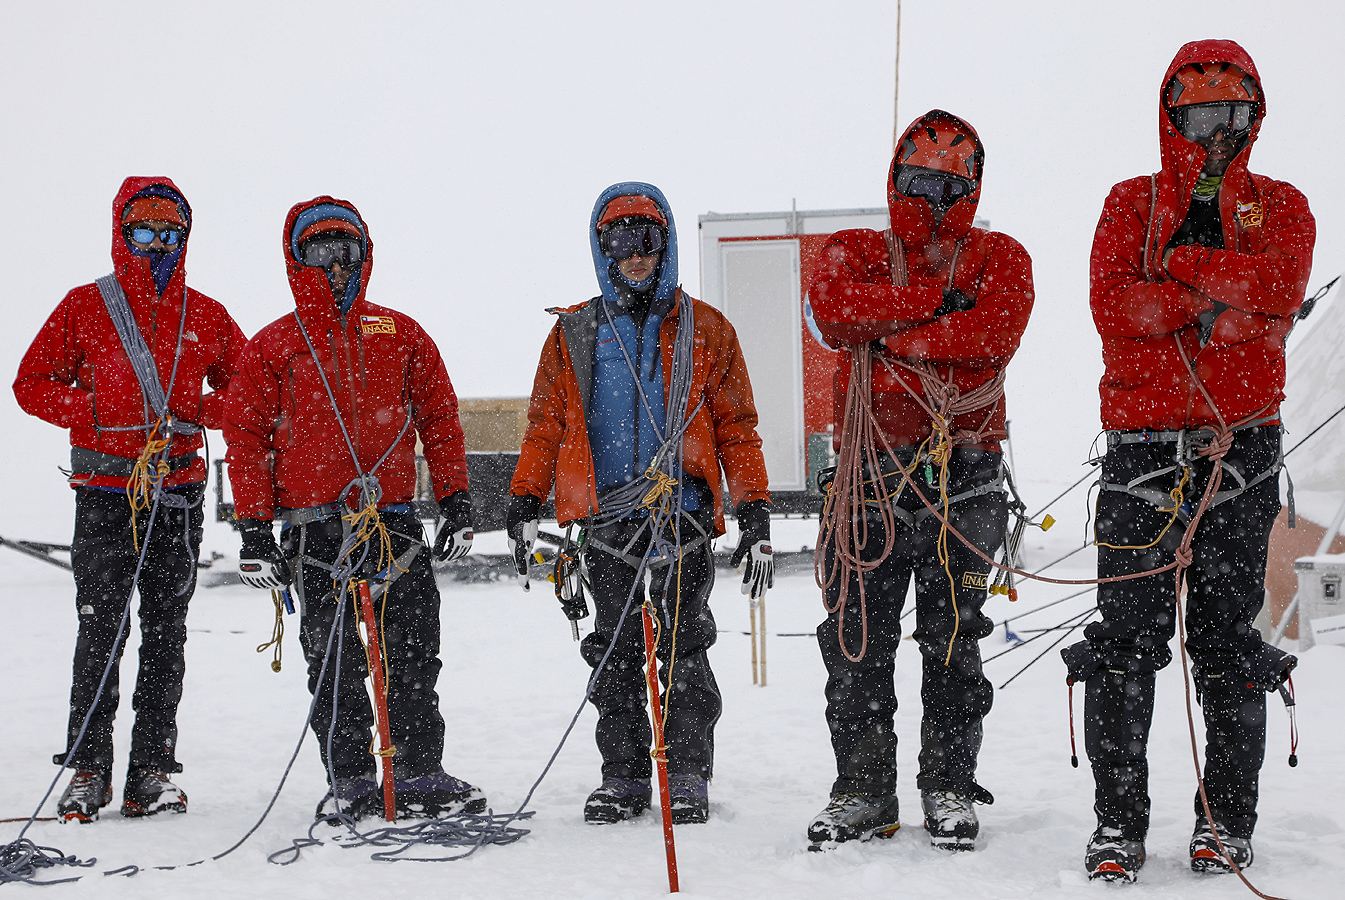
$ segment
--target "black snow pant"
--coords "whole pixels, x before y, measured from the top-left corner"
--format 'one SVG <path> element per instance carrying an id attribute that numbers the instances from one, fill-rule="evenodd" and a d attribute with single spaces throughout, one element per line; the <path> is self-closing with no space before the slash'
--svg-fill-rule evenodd
<path id="1" fill-rule="evenodd" d="M 343 525 L 338 516 L 282 529 L 282 547 L 302 581 L 301 641 L 308 667 L 310 692 L 318 695 L 311 722 L 329 778 L 375 778 L 375 758 L 370 751 L 374 714 L 365 685 L 368 670 L 366 654 L 356 629 L 360 616 L 358 602 L 349 589 L 337 597 L 329 567 L 335 561 L 341 545 Z M 441 771 L 445 729 L 435 685 L 440 671 L 440 595 L 434 578 L 429 548 L 423 546 L 383 595 L 374 599 L 387 673 L 387 700 L 392 741 L 397 750 L 393 759 L 394 777 L 402 780 Z M 414 542 L 425 543 L 422 525 L 413 513 L 379 512 L 390 534 L 393 555 L 402 559 Z M 376 544 L 364 569 L 371 576 L 379 565 Z M 319 680 L 331 637 L 330 655 L 320 684 Z M 333 636 L 334 623 L 340 618 L 343 627 Z"/>
<path id="2" fill-rule="evenodd" d="M 113 724 L 119 701 L 119 664 L 127 634 L 116 640 L 134 586 L 138 588 L 141 641 L 136 685 L 132 703 L 135 713 L 129 766 L 151 768 L 170 773 L 183 771 L 176 758 L 177 731 L 176 714 L 182 696 L 185 667 L 186 615 L 196 583 L 196 566 L 202 534 L 204 485 L 196 484 L 165 492 L 187 501 L 187 509 L 159 503 L 137 585 L 132 585 L 139 554 L 133 541 L 130 504 L 125 492 L 86 487 L 77 488 L 75 526 L 71 552 L 79 626 L 74 658 L 66 752 L 55 755 L 54 762 L 75 768 L 110 771 L 113 760 Z M 136 518 L 137 537 L 143 549 L 151 515 L 141 511 Z M 111 655 L 116 657 L 95 707 L 94 701 Z M 75 743 L 92 706 L 93 712 L 78 748 Z"/>
<path id="3" fill-rule="evenodd" d="M 864 600 L 861 604 L 859 575 L 851 575 L 845 604 L 840 607 L 841 581 L 839 576 L 825 589 L 827 608 L 837 608 L 817 628 L 819 647 L 828 671 L 826 716 L 838 768 L 831 792 L 890 796 L 896 789 L 895 656 L 902 637 L 901 615 L 912 576 L 916 594 L 916 639 L 922 654 L 921 696 L 923 707 L 917 786 L 922 790 L 954 790 L 978 802 L 992 803 L 992 795 L 974 781 L 982 735 L 982 721 L 993 703 L 993 687 L 983 674 L 978 641 L 992 632 L 994 623 L 981 612 L 987 595 L 989 565 L 949 534 L 947 569 L 939 559 L 937 546 L 942 523 L 929 514 L 912 526 L 899 521 L 891 554 L 863 577 Z M 952 526 L 989 556 L 1003 541 L 1008 516 L 1005 493 L 997 489 L 955 503 L 948 518 Z M 949 465 L 949 497 L 995 482 L 1003 462 L 998 452 L 956 448 Z M 886 538 L 876 502 L 864 505 L 870 537 L 860 556 L 868 561 L 879 558 Z M 913 515 L 926 508 L 908 484 L 899 496 L 897 506 Z M 916 474 L 921 491 L 938 503 L 938 491 Z M 883 480 L 889 492 L 901 485 L 900 473 L 888 473 Z M 849 659 L 859 654 L 867 625 L 867 645 L 861 659 Z M 904 464 L 909 464 L 911 451 L 899 450 Z M 871 481 L 865 496 L 877 497 Z M 835 563 L 829 551 L 826 562 L 829 571 Z"/>
<path id="4" fill-rule="evenodd" d="M 584 553 L 595 605 L 595 630 L 581 643 L 581 655 L 595 669 L 611 645 L 627 601 L 634 596 L 610 657 L 589 696 L 598 713 L 595 739 L 603 761 L 603 778 L 650 779 L 652 730 L 647 708 L 644 641 L 641 610 L 645 595 L 644 581 L 636 582 L 637 568 L 628 560 L 595 546 L 595 540 L 611 548 L 625 548 L 640 528 L 645 530 L 629 551 L 638 561 L 651 543 L 647 518 L 627 518 L 589 532 Z M 713 557 L 708 539 L 682 555 L 648 567 L 652 599 L 662 626 L 656 653 L 666 719 L 664 737 L 670 774 L 693 774 L 709 779 L 713 772 L 714 727 L 722 711 L 721 696 L 706 653 L 717 637 L 716 624 L 708 604 L 714 580 Z M 680 530 L 684 545 L 701 534 L 684 513 Z M 712 534 L 713 529 L 702 518 L 701 527 Z"/>
<path id="5" fill-rule="evenodd" d="M 1252 624 L 1262 605 L 1270 529 L 1280 509 L 1278 479 L 1273 475 L 1204 513 L 1191 543 L 1194 560 L 1186 572 L 1186 645 L 1206 727 L 1204 779 L 1214 818 L 1233 836 L 1250 837 L 1255 826 L 1259 772 L 1264 757 L 1266 698 L 1296 661 L 1265 643 Z M 1120 829 L 1129 840 L 1144 840 L 1149 824 L 1147 741 L 1153 712 L 1155 674 L 1173 659 L 1169 643 L 1176 631 L 1175 574 L 1170 571 L 1137 579 L 1098 586 L 1100 621 L 1085 628 L 1086 641 L 1063 651 L 1072 681 L 1085 683 L 1085 744 L 1095 778 L 1095 810 L 1099 824 Z M 1186 528 L 1181 517 L 1158 539 L 1173 516 L 1145 498 L 1106 489 L 1099 496 L 1095 521 L 1099 578 L 1142 571 L 1171 564 Z M 1104 483 L 1126 484 L 1174 463 L 1175 442 L 1121 444 L 1110 448 L 1103 462 Z M 1280 427 L 1264 426 L 1238 431 L 1225 461 L 1246 481 L 1279 465 Z M 1193 512 L 1213 471 L 1209 459 L 1196 458 L 1183 494 Z M 1147 483 L 1166 491 L 1176 485 L 1179 472 Z M 1239 480 L 1225 470 L 1220 490 L 1235 488 Z M 1102 545 L 1141 546 L 1158 541 L 1149 549 L 1113 549 Z M 1204 815 L 1198 792 L 1194 801 L 1198 818 Z"/>

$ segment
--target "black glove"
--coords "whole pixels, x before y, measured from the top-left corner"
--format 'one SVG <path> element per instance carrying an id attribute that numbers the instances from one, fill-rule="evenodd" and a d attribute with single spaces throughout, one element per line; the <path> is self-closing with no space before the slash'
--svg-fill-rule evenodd
<path id="1" fill-rule="evenodd" d="M 969 297 L 956 289 L 945 289 L 943 293 L 943 302 L 934 313 L 935 318 L 954 312 L 967 311 L 975 307 L 975 298 Z"/>
<path id="2" fill-rule="evenodd" d="M 474 537 L 472 521 L 472 511 L 470 494 L 464 490 L 448 495 L 439 501 L 441 520 L 437 529 L 433 549 L 433 558 L 440 562 L 449 561 L 461 558 L 470 552 Z"/>
<path id="3" fill-rule="evenodd" d="M 730 565 L 742 568 L 744 577 L 741 592 L 754 600 L 764 597 L 767 590 L 773 586 L 773 553 L 770 541 L 770 503 L 764 499 L 740 503 L 736 514 L 740 535 L 739 543 L 730 559 Z"/>
<path id="4" fill-rule="evenodd" d="M 506 528 L 508 548 L 512 556 L 521 585 L 525 591 L 530 589 L 528 578 L 529 558 L 538 533 L 541 499 L 533 495 L 511 495 L 506 514 Z"/>
<path id="5" fill-rule="evenodd" d="M 244 583 L 255 588 L 267 590 L 279 590 L 289 585 L 292 578 L 290 565 L 283 557 L 274 537 L 271 522 L 251 518 L 239 519 L 239 528 L 242 539 L 238 570 Z"/>

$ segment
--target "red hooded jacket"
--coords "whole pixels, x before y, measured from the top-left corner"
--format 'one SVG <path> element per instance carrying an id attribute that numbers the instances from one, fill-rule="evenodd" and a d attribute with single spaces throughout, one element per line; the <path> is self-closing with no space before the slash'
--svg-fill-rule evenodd
<path id="1" fill-rule="evenodd" d="M 881 341 L 888 356 L 934 363 L 941 378 L 952 382 L 964 394 L 993 379 L 1008 363 L 1020 343 L 1034 300 L 1030 258 L 1022 246 L 1010 236 L 972 227 L 980 192 L 979 178 L 972 194 L 954 203 L 936 227 L 928 202 L 898 194 L 893 181 L 894 168 L 889 168 L 888 197 L 893 236 L 902 243 L 908 274 L 908 286 L 894 286 L 891 257 L 884 234 L 864 228 L 837 232 L 822 250 L 809 289 L 814 318 L 823 337 L 835 347 Z M 892 446 L 914 446 L 932 433 L 930 417 L 882 364 L 875 362 L 872 369 L 872 401 L 879 425 Z M 979 431 L 993 439 L 1004 436 L 1005 406 L 1002 396 L 992 409 L 974 410 L 953 418 L 952 430 Z M 934 317 L 949 286 L 976 300 L 973 309 Z M 850 359 L 842 357 L 836 374 L 835 401 L 839 422 L 850 377 Z M 919 390 L 918 378 L 898 369 L 911 387 Z M 927 115 L 913 123 L 902 138 L 921 127 Z M 958 119 L 969 135 L 976 136 L 970 126 Z"/>
<path id="2" fill-rule="evenodd" d="M 21 361 L 13 389 L 19 405 L 28 413 L 70 431 L 71 446 L 135 460 L 146 444 L 147 432 L 127 427 L 152 424 L 154 416 L 145 404 L 139 384 L 96 283 L 72 289 L 49 317 Z M 169 407 L 175 418 L 217 430 L 223 426 L 224 393 L 246 338 L 221 304 L 185 285 L 185 242 L 162 294 L 156 290 L 149 259 L 132 252 L 122 232 L 122 215 L 127 204 L 139 193 L 157 184 L 182 197 L 172 180 L 162 177 L 127 177 L 117 194 L 112 209 L 112 255 L 115 277 L 125 294 L 137 324 L 153 356 L 165 390 L 173 379 Z M 205 460 L 199 459 L 170 473 L 164 481 L 166 488 L 205 481 Z M 91 475 L 74 471 L 70 483 L 125 488 L 126 476 Z M 202 447 L 202 435 L 178 435 L 173 436 L 169 456 L 178 458 Z M 186 318 L 175 378 L 172 373 L 185 297 Z M 190 225 L 190 210 L 183 197 L 181 203 Z M 215 393 L 203 393 L 203 382 L 208 383 Z"/>
<path id="3" fill-rule="evenodd" d="M 357 210 L 348 202 L 324 196 L 293 206 L 285 222 L 283 241 L 288 276 L 298 315 L 317 354 L 311 353 L 292 313 L 264 327 L 245 348 L 230 390 L 224 422 L 236 517 L 273 520 L 276 508 L 304 508 L 337 503 L 357 472 L 318 370 L 319 365 L 333 393 L 363 470 L 367 473 L 392 448 L 375 473 L 382 489 L 381 506 L 412 501 L 416 485 L 415 444 L 419 433 L 437 499 L 468 488 L 464 444 L 456 396 L 436 344 L 418 323 L 405 314 L 368 302 L 366 293 L 372 268 L 372 242 Z M 364 252 L 357 273 L 358 291 L 349 310 L 341 315 L 325 270 L 302 265 L 295 257 L 292 239 L 296 221 L 308 209 L 327 203 L 352 212 L 364 237 Z M 398 439 L 409 414 L 413 425 Z"/>
<path id="4" fill-rule="evenodd" d="M 1206 401 L 1177 350 L 1178 340 L 1226 423 L 1277 415 L 1285 378 L 1284 343 L 1306 292 L 1316 228 L 1305 197 L 1292 185 L 1248 172 L 1248 159 L 1266 109 L 1262 90 L 1256 118 L 1244 145 L 1230 163 L 1220 185 L 1218 199 L 1225 249 L 1191 245 L 1174 248 L 1164 271 L 1163 252 L 1186 218 L 1207 154 L 1202 146 L 1185 138 L 1170 122 L 1163 101 L 1169 82 L 1180 68 L 1191 63 L 1230 62 L 1261 84 L 1248 53 L 1231 40 L 1191 42 L 1180 49 L 1164 76 L 1158 97 L 1162 171 L 1116 184 L 1108 197 L 1095 234 L 1091 257 L 1090 296 L 1094 322 L 1102 338 L 1105 373 L 1100 385 L 1102 423 L 1107 430 L 1175 429 L 1216 424 L 1219 417 Z M 1207 343 L 1200 346 L 1199 314 L 1214 309 L 1214 300 L 1228 305 L 1217 317 Z"/>

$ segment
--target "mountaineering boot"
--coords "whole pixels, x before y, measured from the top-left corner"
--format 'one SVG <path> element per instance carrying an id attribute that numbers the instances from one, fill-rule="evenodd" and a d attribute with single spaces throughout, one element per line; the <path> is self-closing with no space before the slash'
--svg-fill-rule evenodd
<path id="1" fill-rule="evenodd" d="M 854 840 L 866 841 L 873 837 L 889 838 L 900 828 L 898 798 L 894 795 L 875 796 L 850 793 L 834 793 L 827 807 L 809 825 L 807 834 L 814 850 L 822 850 L 822 845 Z"/>
<path id="2" fill-rule="evenodd" d="M 652 790 L 649 779 L 627 779 L 615 777 L 608 777 L 587 797 L 584 808 L 584 818 L 586 822 L 597 824 L 608 824 L 634 818 L 649 809 Z"/>
<path id="3" fill-rule="evenodd" d="M 341 814 L 347 816 L 356 821 L 376 815 L 381 816 L 384 812 L 380 787 L 372 774 L 353 778 L 336 777 L 334 790 L 330 788 L 318 805 L 315 814 L 315 819 L 319 820 Z M 340 824 L 340 820 L 332 817 L 328 823 L 334 826 Z"/>
<path id="4" fill-rule="evenodd" d="M 57 806 L 57 819 L 63 823 L 74 821 L 84 824 L 92 822 L 99 818 L 99 810 L 110 803 L 113 795 L 110 772 L 86 769 L 77 769 L 61 796 Z"/>
<path id="5" fill-rule="evenodd" d="M 485 812 L 487 804 L 486 797 L 481 789 L 442 771 L 409 779 L 394 778 L 395 801 L 398 816 L 406 816 L 414 818 L 437 818 L 460 814 L 475 814 Z"/>
<path id="6" fill-rule="evenodd" d="M 158 814 L 165 811 L 179 814 L 187 812 L 187 794 L 170 781 L 167 774 L 160 770 L 146 767 L 130 768 L 123 793 L 122 815 L 128 817 L 140 817 Z"/>
<path id="7" fill-rule="evenodd" d="M 1218 841 L 1203 815 L 1198 817 L 1190 845 L 1191 869 L 1196 872 L 1218 874 L 1231 872 L 1232 868 L 1228 863 L 1228 858 L 1242 870 L 1253 863 L 1253 852 L 1250 838 L 1233 836 L 1216 819 L 1215 826 L 1218 831 Z M 1219 843 L 1221 839 L 1224 852 L 1220 852 Z"/>
<path id="8" fill-rule="evenodd" d="M 706 778 L 693 774 L 668 775 L 671 816 L 672 823 L 676 825 L 705 823 L 708 818 L 708 786 Z"/>
<path id="9" fill-rule="evenodd" d="M 1090 879 L 1112 882 L 1134 882 L 1145 860 L 1143 841 L 1125 839 L 1120 829 L 1106 826 L 1099 826 L 1092 835 L 1087 846 L 1085 864 Z"/>
<path id="10" fill-rule="evenodd" d="M 972 799 L 954 790 L 929 790 L 920 792 L 924 818 L 924 826 L 934 847 L 952 851 L 969 851 L 975 849 L 975 841 L 979 832 L 978 819 Z"/>

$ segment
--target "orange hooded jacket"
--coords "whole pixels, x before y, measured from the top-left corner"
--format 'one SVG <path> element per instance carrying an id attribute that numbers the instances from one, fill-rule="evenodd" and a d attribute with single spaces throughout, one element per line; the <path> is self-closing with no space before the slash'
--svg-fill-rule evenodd
<path id="1" fill-rule="evenodd" d="M 756 428 L 758 421 L 748 374 L 735 330 L 721 312 L 700 301 L 692 300 L 695 321 L 692 382 L 688 410 L 705 401 L 688 426 L 683 439 L 682 471 L 709 483 L 714 496 L 716 535 L 724 532 L 721 466 L 727 478 L 730 496 L 735 503 L 769 498 L 768 481 Z M 593 461 L 585 419 L 586 397 L 582 394 L 568 337 L 578 343 L 588 321 L 595 335 L 599 297 L 583 304 L 555 311 L 560 318 L 543 346 L 528 410 L 529 422 L 509 493 L 516 495 L 530 494 L 544 500 L 554 487 L 557 519 L 562 525 L 592 515 L 599 509 Z M 669 388 L 674 339 L 680 317 L 676 304 L 659 326 L 665 399 Z M 591 340 L 586 351 L 588 369 L 592 363 Z"/>

